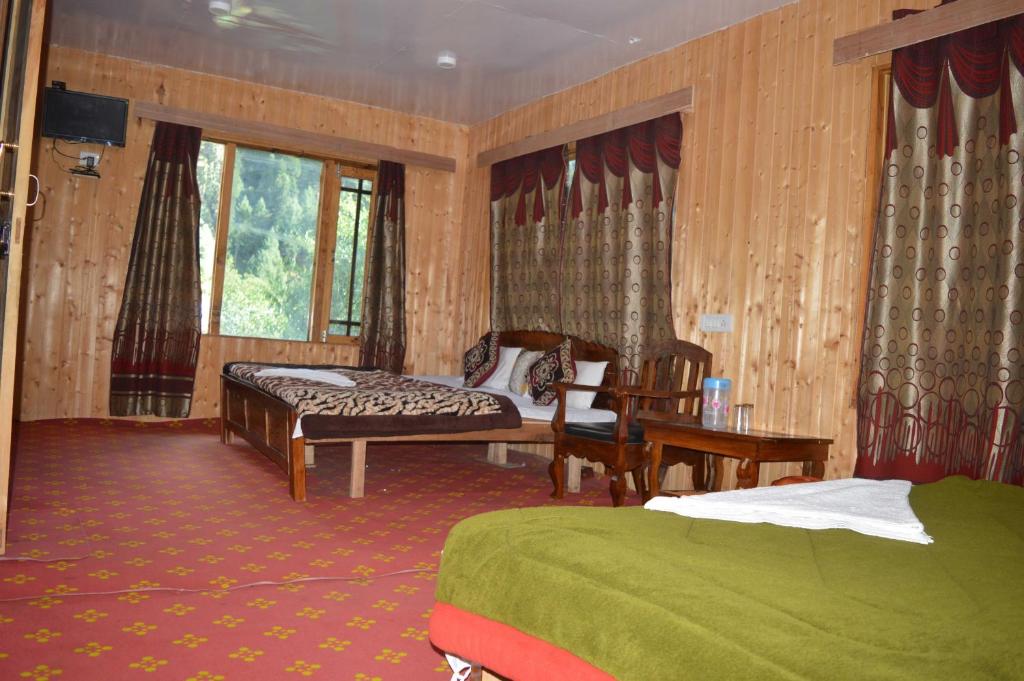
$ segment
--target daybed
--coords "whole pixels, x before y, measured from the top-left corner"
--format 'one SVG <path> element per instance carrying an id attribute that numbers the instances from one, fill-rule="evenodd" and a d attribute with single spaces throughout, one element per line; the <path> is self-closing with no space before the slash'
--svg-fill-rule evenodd
<path id="1" fill-rule="evenodd" d="M 468 419 L 455 423 L 450 419 L 435 420 L 402 416 L 380 417 L 320 416 L 314 430 L 308 416 L 301 419 L 292 404 L 268 393 L 238 374 L 237 365 L 227 364 L 221 378 L 221 405 L 222 441 L 228 443 L 233 435 L 240 436 L 288 472 L 290 493 L 296 501 L 306 500 L 305 469 L 314 462 L 314 447 L 351 443 L 352 451 L 350 497 L 363 497 L 366 448 L 368 443 L 434 441 L 489 442 L 488 459 L 494 463 L 504 464 L 507 442 L 550 443 L 554 439 L 550 421 L 554 414 L 554 407 L 549 408 L 550 415 L 545 418 L 543 412 L 530 411 L 530 418 L 520 418 L 514 395 L 496 395 L 505 410 L 512 409 L 514 419 L 503 423 L 493 418 L 483 418 L 475 428 Z M 579 360 L 608 362 L 602 386 L 618 385 L 616 350 L 570 336 L 574 359 Z M 567 336 L 539 331 L 503 331 L 499 336 L 502 347 L 519 347 L 529 350 L 548 350 L 562 342 Z M 609 405 L 606 398 L 600 397 L 594 403 L 594 411 L 607 412 L 591 416 L 614 421 L 615 414 L 605 409 Z M 579 461 L 574 461 L 570 477 L 578 482 Z M 444 384 L 446 379 L 439 377 L 418 377 L 422 380 Z"/>
<path id="2" fill-rule="evenodd" d="M 869 537 L 846 530 L 816 530 L 687 518 L 638 508 L 537 508 L 496 512 L 468 518 L 453 528 L 444 548 L 430 630 L 431 641 L 441 649 L 515 681 L 717 679 L 948 680 L 1024 678 L 1024 579 L 1024 488 L 951 478 L 911 489 L 910 503 L 935 543 L 926 545 Z"/>

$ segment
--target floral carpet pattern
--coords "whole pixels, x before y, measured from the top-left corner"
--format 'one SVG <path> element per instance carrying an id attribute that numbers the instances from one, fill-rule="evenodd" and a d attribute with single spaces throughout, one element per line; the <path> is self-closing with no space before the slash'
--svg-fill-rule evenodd
<path id="1" fill-rule="evenodd" d="M 482 445 L 408 445 L 369 447 L 365 499 L 349 499 L 347 450 L 319 451 L 309 479 L 309 502 L 302 504 L 291 501 L 284 472 L 246 444 L 221 445 L 218 421 L 148 422 L 81 420 L 21 423 L 16 430 L 13 491 L 6 558 L 27 557 L 46 562 L 0 560 L 0 679 L 44 681 L 139 680 L 318 679 L 365 681 L 445 679 L 451 674 L 442 655 L 429 644 L 427 628 L 440 553 L 448 529 L 464 517 L 491 510 L 552 504 L 545 463 L 532 456 L 510 454 L 523 468 L 504 469 L 485 464 Z M 569 504 L 611 505 L 605 483 L 585 477 L 582 495 L 566 495 Z"/>

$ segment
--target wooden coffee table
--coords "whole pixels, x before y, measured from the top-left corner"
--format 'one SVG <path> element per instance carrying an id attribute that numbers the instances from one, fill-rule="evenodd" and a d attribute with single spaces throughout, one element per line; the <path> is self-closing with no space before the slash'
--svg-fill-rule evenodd
<path id="1" fill-rule="evenodd" d="M 667 445 L 680 447 L 738 459 L 737 478 L 739 488 L 752 488 L 758 485 L 759 465 L 763 462 L 779 462 L 802 461 L 804 475 L 823 477 L 825 463 L 828 459 L 828 449 L 834 440 L 758 430 L 739 431 L 731 428 L 710 428 L 697 424 L 647 419 L 639 419 L 644 427 L 644 439 L 650 443 L 649 492 L 652 496 L 659 494 L 658 470 L 662 456 L 662 448 Z M 722 463 L 719 459 L 715 463 L 714 489 L 720 489 Z"/>

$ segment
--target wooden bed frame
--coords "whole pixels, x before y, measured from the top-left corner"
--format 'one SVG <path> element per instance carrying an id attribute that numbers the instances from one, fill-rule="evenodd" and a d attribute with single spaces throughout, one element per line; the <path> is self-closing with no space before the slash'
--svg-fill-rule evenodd
<path id="1" fill-rule="evenodd" d="M 277 464 L 288 474 L 290 496 L 296 501 L 306 501 L 306 466 L 314 463 L 315 447 L 350 443 L 352 451 L 350 485 L 349 493 L 352 498 L 361 498 L 364 494 L 366 449 L 368 443 L 409 442 L 488 442 L 488 461 L 497 464 L 505 464 L 508 443 L 553 443 L 553 433 L 550 422 L 524 419 L 520 428 L 451 433 L 320 439 L 292 438 L 298 416 L 290 405 L 234 377 L 221 375 L 221 442 L 230 443 L 235 435 L 242 438 Z M 575 359 L 586 361 L 608 361 L 602 386 L 618 386 L 618 354 L 613 348 L 571 337 Z M 503 331 L 499 336 L 502 347 L 521 347 L 525 350 L 548 350 L 563 342 L 565 335 L 541 331 Z M 569 491 L 578 491 L 581 461 L 571 458 L 569 463 L 568 480 Z M 598 408 L 608 408 L 607 397 L 600 394 L 593 405 Z"/>

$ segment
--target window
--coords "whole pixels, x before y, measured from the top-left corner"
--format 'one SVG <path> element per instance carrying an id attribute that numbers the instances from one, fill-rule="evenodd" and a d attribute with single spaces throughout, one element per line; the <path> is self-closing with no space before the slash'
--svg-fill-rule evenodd
<path id="1" fill-rule="evenodd" d="M 204 139 L 197 168 L 202 203 L 199 242 L 203 297 L 202 324 L 203 333 L 300 341 L 311 340 L 342 342 L 359 332 L 366 244 L 372 214 L 374 168 L 339 161 L 318 159 Z"/>

